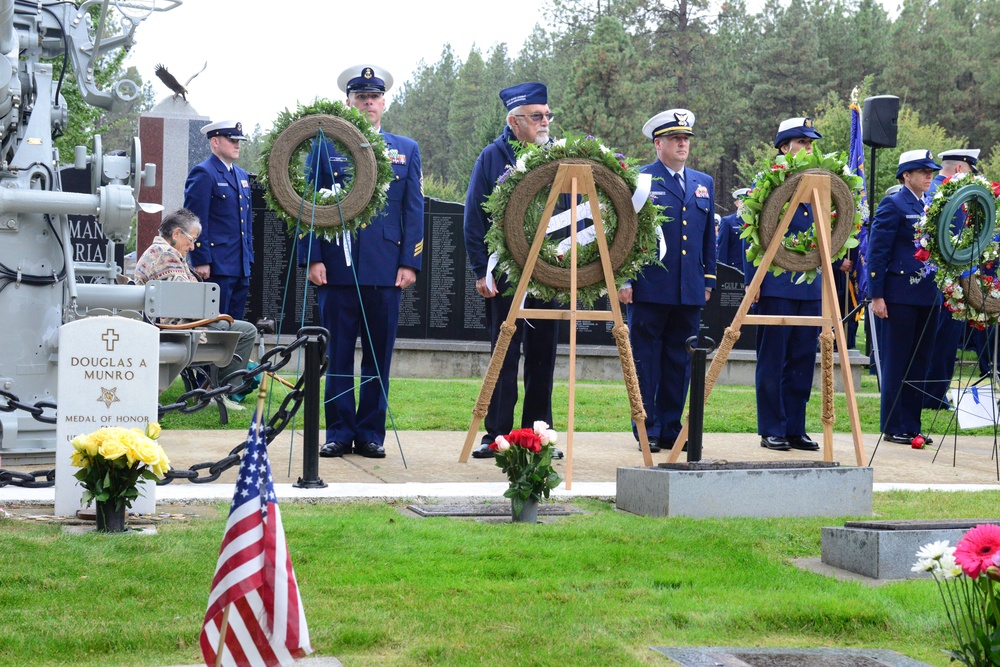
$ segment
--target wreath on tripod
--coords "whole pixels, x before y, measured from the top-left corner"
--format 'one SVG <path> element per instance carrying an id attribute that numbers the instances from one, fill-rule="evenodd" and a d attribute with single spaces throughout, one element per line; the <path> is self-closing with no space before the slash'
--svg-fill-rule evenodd
<path id="1" fill-rule="evenodd" d="M 801 151 L 796 155 L 779 155 L 769 170 L 757 174 L 753 187 L 741 204 L 741 215 L 744 222 L 741 238 L 747 239 L 747 258 L 759 267 L 762 258 L 802 174 L 827 172 L 836 177 L 830 179 L 831 197 L 835 210 L 830 213 L 831 231 L 831 259 L 835 261 L 844 257 L 850 249 L 860 244 L 857 238 L 862 219 L 861 189 L 863 185 L 862 179 L 850 171 L 845 153 L 821 155 Z M 820 263 L 815 228 L 811 226 L 805 230 L 785 235 L 770 267 L 771 274 L 779 275 L 786 270 L 801 274 L 796 282 L 812 282 L 817 276 Z"/>
<path id="2" fill-rule="evenodd" d="M 340 102 L 319 99 L 308 105 L 299 104 L 294 113 L 286 109 L 280 113 L 271 131 L 264 139 L 261 155 L 266 204 L 288 225 L 290 233 L 315 233 L 331 241 L 343 229 L 352 233 L 367 226 L 386 206 L 388 189 L 394 177 L 386 145 L 380 133 L 373 128 L 365 114 Z M 322 160 L 328 159 L 326 141 L 332 142 L 338 154 L 351 157 L 344 183 L 322 193 L 305 178 L 306 155 L 316 143 Z"/>
<path id="3" fill-rule="evenodd" d="M 657 229 L 666 219 L 648 197 L 637 212 L 631 200 L 640 180 L 637 162 L 611 150 L 593 136 L 582 138 L 564 138 L 543 146 L 515 144 L 516 163 L 500 176 L 484 207 L 493 224 L 485 237 L 489 251 L 498 255 L 497 268 L 508 277 L 511 295 L 519 282 L 556 173 L 560 163 L 590 163 L 593 167 L 593 173 L 616 286 L 620 287 L 626 280 L 634 279 L 644 265 L 657 262 Z M 526 292 L 532 296 L 545 300 L 556 300 L 564 304 L 570 301 L 570 279 L 572 255 L 568 248 L 547 237 L 543 243 Z M 584 244 L 577 241 L 577 299 L 589 308 L 607 292 L 597 242 Z"/>
<path id="4" fill-rule="evenodd" d="M 924 262 L 924 276 L 936 271 L 934 279 L 944 296 L 944 304 L 955 319 L 964 320 L 980 329 L 997 322 L 1000 317 L 1000 280 L 997 276 L 997 264 L 1000 257 L 1000 235 L 996 228 L 996 211 L 1000 186 L 979 175 L 957 174 L 944 180 L 935 191 L 924 215 L 915 227 L 914 244 L 916 249 L 913 257 Z"/>

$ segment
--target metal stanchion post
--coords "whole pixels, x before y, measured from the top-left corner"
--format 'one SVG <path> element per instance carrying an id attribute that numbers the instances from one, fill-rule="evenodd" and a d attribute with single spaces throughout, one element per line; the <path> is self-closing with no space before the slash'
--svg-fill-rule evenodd
<path id="1" fill-rule="evenodd" d="M 300 488 L 324 488 L 328 485 L 319 477 L 319 426 L 321 365 L 322 351 L 319 337 L 310 336 L 304 346 L 304 388 L 305 394 L 303 402 L 303 474 L 293 486 Z"/>
<path id="2" fill-rule="evenodd" d="M 707 354 L 715 349 L 715 341 L 708 337 L 703 337 L 705 346 L 699 345 L 699 336 L 691 336 L 686 342 L 688 351 L 692 356 L 691 368 L 689 414 L 689 428 L 687 442 L 687 462 L 699 462 L 702 457 L 702 446 L 705 396 L 705 379 Z"/>

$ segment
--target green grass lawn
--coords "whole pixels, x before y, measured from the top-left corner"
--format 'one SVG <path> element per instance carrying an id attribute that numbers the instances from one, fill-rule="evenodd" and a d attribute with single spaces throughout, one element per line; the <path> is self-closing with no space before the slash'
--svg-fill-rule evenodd
<path id="1" fill-rule="evenodd" d="M 947 666 L 948 624 L 933 581 L 906 581 L 873 588 L 801 571 L 789 559 L 820 556 L 820 527 L 840 524 L 844 518 L 752 519 L 656 519 L 620 513 L 604 502 L 577 501 L 587 513 L 536 525 L 412 518 L 391 504 L 283 504 L 283 519 L 315 649 L 321 655 L 336 655 L 347 665 L 555 665 L 592 666 L 665 665 L 665 659 L 649 650 L 651 645 L 679 645 L 889 648 L 939 667 Z M 58 526 L 31 521 L 0 520 L 0 664 L 86 667 L 186 664 L 199 662 L 198 637 L 224 526 L 224 507 L 218 517 L 160 525 L 157 535 L 68 535 Z M 994 516 L 1000 493 L 876 493 L 876 515 L 893 519 Z"/>

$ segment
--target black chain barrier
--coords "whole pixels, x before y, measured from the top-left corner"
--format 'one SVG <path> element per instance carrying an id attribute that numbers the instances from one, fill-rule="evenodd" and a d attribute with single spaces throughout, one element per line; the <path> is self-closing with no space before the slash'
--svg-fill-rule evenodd
<path id="1" fill-rule="evenodd" d="M 312 338 L 317 339 L 321 352 L 319 374 L 325 373 L 329 362 L 327 351 L 328 331 L 321 327 L 304 327 L 297 332 L 295 340 L 286 345 L 276 345 L 262 357 L 255 368 L 234 371 L 218 382 L 220 386 L 212 389 L 196 388 L 181 395 L 175 402 L 159 406 L 158 413 L 160 419 L 168 412 L 192 413 L 207 408 L 218 396 L 251 393 L 254 377 L 277 372 L 290 362 L 294 353 Z M 185 470 L 170 469 L 156 485 L 162 486 L 176 479 L 185 479 L 197 484 L 214 482 L 227 470 L 239 464 L 241 454 L 247 445 L 246 440 L 232 449 L 226 457 L 215 462 L 198 463 Z M 305 395 L 304 385 L 305 377 L 300 375 L 294 387 L 284 398 L 263 429 L 264 438 L 269 445 L 292 421 L 300 408 Z M 33 405 L 21 402 L 17 396 L 6 390 L 0 390 L 0 396 L 7 401 L 6 405 L 0 404 L 0 412 L 11 412 L 19 409 L 29 412 L 36 420 L 52 424 L 56 423 L 55 410 L 57 405 L 51 401 L 39 401 Z M 19 473 L 0 469 L 0 488 L 10 485 L 28 488 L 41 488 L 54 486 L 55 469 L 27 473 Z M 43 414 L 45 409 L 51 409 L 53 413 L 50 417 Z M 229 383 L 240 380 L 241 384 L 233 386 Z M 205 476 L 200 473 L 205 470 L 209 471 Z"/>

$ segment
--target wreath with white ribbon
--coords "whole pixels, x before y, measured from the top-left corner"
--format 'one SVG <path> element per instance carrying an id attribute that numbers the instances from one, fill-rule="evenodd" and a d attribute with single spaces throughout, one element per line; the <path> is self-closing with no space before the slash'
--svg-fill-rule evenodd
<path id="1" fill-rule="evenodd" d="M 286 110 L 281 113 L 264 141 L 261 156 L 266 188 L 265 197 L 267 204 L 289 227 L 290 231 L 304 234 L 313 232 L 329 240 L 347 232 L 353 232 L 368 225 L 386 206 L 388 189 L 394 177 L 386 145 L 380 133 L 373 128 L 365 114 L 342 103 L 320 99 L 307 106 L 299 104 L 294 113 Z M 306 180 L 303 170 L 306 155 L 312 147 L 315 139 L 319 139 L 319 159 L 328 160 L 326 141 L 331 141 L 341 155 L 350 156 L 351 161 L 343 187 L 335 183 L 331 189 L 318 189 Z"/>
<path id="2" fill-rule="evenodd" d="M 486 280 L 491 283 L 494 267 L 507 275 L 512 294 L 519 281 L 559 164 L 566 163 L 588 163 L 592 165 L 596 188 L 616 286 L 635 278 L 643 266 L 657 261 L 657 249 L 662 248 L 660 224 L 667 220 L 649 198 L 651 178 L 637 170 L 635 161 L 611 150 L 594 137 L 559 139 L 544 146 L 515 144 L 517 159 L 499 178 L 484 206 L 493 223 L 485 239 L 491 253 Z M 570 299 L 569 278 L 572 260 L 569 234 L 564 230 L 571 225 L 571 210 L 551 216 L 541 249 L 526 292 L 537 298 L 568 303 Z M 592 222 L 577 233 L 577 299 L 589 308 L 607 292 L 594 226 Z M 577 205 L 577 224 L 591 217 L 591 201 Z M 548 236 L 558 232 L 567 237 L 558 241 Z"/>
<path id="3" fill-rule="evenodd" d="M 859 243 L 857 236 L 862 222 L 861 197 L 862 179 L 850 171 L 845 153 L 821 155 L 801 151 L 796 155 L 779 155 L 768 171 L 757 173 L 753 187 L 740 205 L 740 213 L 744 222 L 741 237 L 747 240 L 747 258 L 758 267 L 767 249 L 764 243 L 769 242 L 794 190 L 801 174 L 827 172 L 839 178 L 831 178 L 831 198 L 835 209 L 828 214 L 831 226 L 831 259 L 835 261 L 843 257 Z M 769 270 L 777 276 L 787 270 L 801 274 L 796 282 L 812 282 L 817 276 L 820 263 L 815 228 L 811 226 L 804 231 L 785 234 Z"/>
<path id="4" fill-rule="evenodd" d="M 966 320 L 981 329 L 1000 320 L 1000 280 L 997 276 L 997 263 L 1000 256 L 1000 235 L 996 228 L 996 213 L 1000 185 L 978 175 L 957 174 L 940 183 L 915 230 L 914 241 L 916 249 L 914 257 L 924 262 L 924 276 L 936 271 L 935 281 L 944 295 L 944 303 L 955 319 Z"/>

